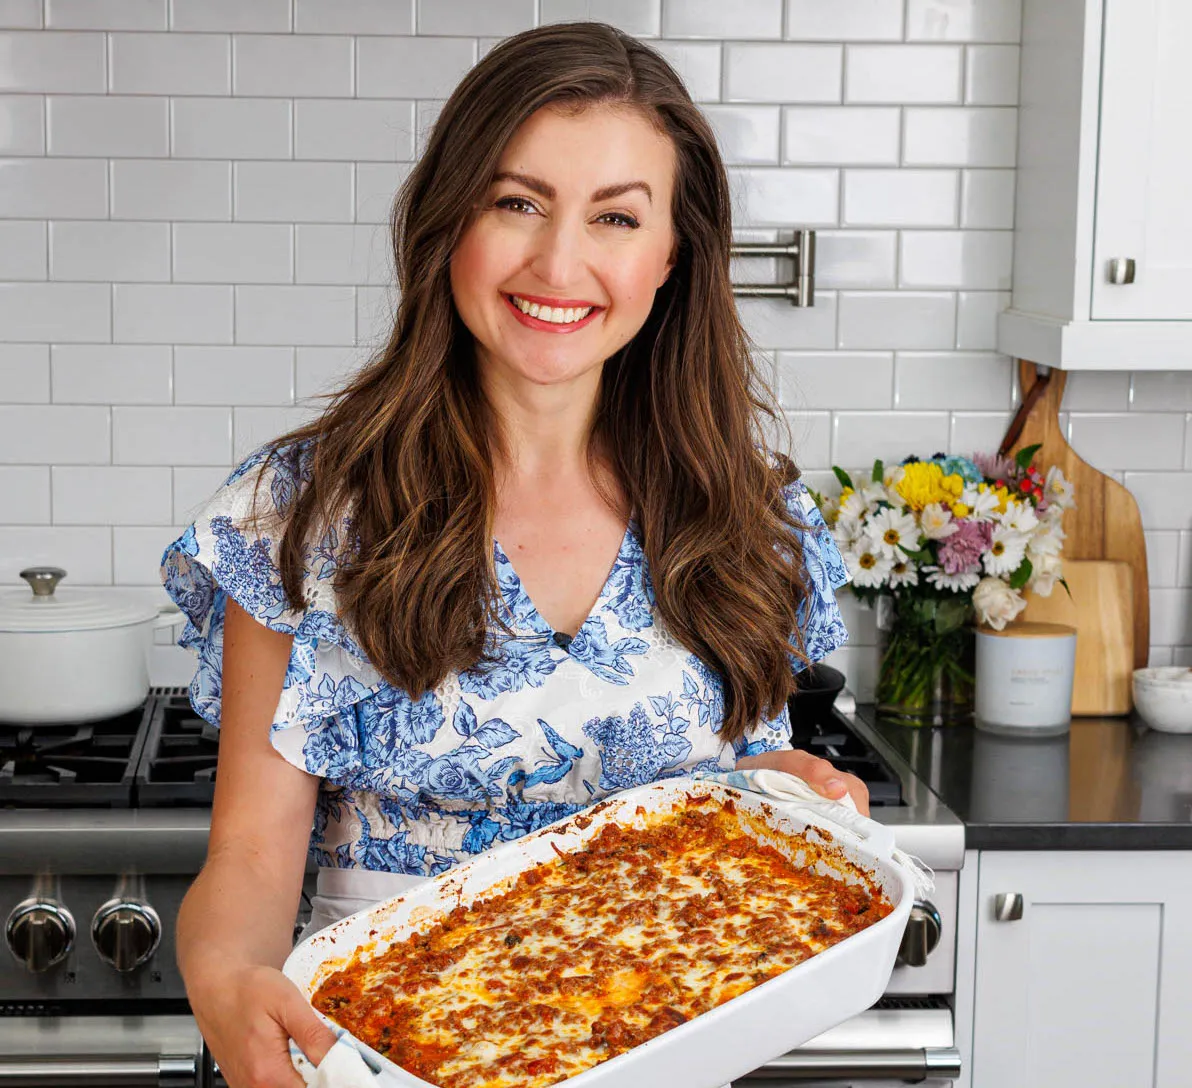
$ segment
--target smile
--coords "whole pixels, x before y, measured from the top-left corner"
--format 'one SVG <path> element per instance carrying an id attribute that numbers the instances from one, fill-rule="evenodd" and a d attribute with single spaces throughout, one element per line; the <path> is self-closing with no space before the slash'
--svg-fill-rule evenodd
<path id="1" fill-rule="evenodd" d="M 603 307 L 589 305 L 571 306 L 551 306 L 514 295 L 501 294 L 518 319 L 528 327 L 559 332 L 574 331 L 589 323 L 596 315 L 602 311 Z"/>

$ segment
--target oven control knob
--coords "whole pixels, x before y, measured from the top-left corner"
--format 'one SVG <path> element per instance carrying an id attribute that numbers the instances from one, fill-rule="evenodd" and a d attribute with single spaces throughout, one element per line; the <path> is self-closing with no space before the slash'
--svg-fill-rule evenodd
<path id="1" fill-rule="evenodd" d="M 149 960 L 156 950 L 160 941 L 162 929 L 159 915 L 146 903 L 124 899 L 113 899 L 99 908 L 92 922 L 92 940 L 100 957 L 122 973 L 131 972 Z"/>
<path id="2" fill-rule="evenodd" d="M 30 899 L 18 904 L 9 915 L 6 924 L 6 940 L 11 951 L 31 972 L 42 973 L 65 958 L 72 948 L 76 931 L 73 917 L 63 905 L 53 900 Z"/>
<path id="3" fill-rule="evenodd" d="M 898 965 L 920 967 L 926 963 L 928 956 L 938 944 L 942 931 L 942 922 L 938 911 L 932 903 L 925 901 L 916 901 L 911 910 L 901 943 L 897 959 Z"/>

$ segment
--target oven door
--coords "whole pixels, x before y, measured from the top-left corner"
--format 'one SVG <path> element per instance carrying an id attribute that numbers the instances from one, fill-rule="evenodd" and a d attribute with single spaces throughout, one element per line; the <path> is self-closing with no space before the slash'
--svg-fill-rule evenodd
<path id="1" fill-rule="evenodd" d="M 929 1081 L 933 1084 L 946 1084 L 960 1075 L 960 1057 L 955 1045 L 952 1009 L 943 998 L 887 996 L 866 1011 L 734 1082 L 735 1088 L 746 1086 L 777 1088 L 783 1083 L 813 1082 L 831 1084 L 899 1084 Z"/>

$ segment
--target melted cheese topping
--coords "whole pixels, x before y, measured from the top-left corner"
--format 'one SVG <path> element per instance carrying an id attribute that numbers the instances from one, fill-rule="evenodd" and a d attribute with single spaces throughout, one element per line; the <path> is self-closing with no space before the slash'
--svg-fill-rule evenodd
<path id="1" fill-rule="evenodd" d="M 740 995 L 890 913 L 892 906 L 863 872 L 804 835 L 785 838 L 781 851 L 745 833 L 732 805 L 692 797 L 689 807 L 637 829 L 610 823 L 581 850 L 522 873 L 507 892 L 451 912 L 436 923 L 368 960 L 356 959 L 324 981 L 312 998 L 315 1007 L 396 1064 L 441 1088 L 543 1088 L 575 1075 Z M 812 871 L 819 856 L 852 875 L 850 881 Z"/>

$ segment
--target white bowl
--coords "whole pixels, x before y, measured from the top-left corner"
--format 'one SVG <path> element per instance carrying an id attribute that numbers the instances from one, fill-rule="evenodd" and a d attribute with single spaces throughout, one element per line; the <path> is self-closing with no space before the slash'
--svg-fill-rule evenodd
<path id="1" fill-rule="evenodd" d="M 1181 667 L 1161 667 L 1134 670 L 1133 679 L 1133 691 L 1135 707 L 1140 715 L 1152 729 L 1172 733 L 1192 733 L 1192 669 Z"/>

